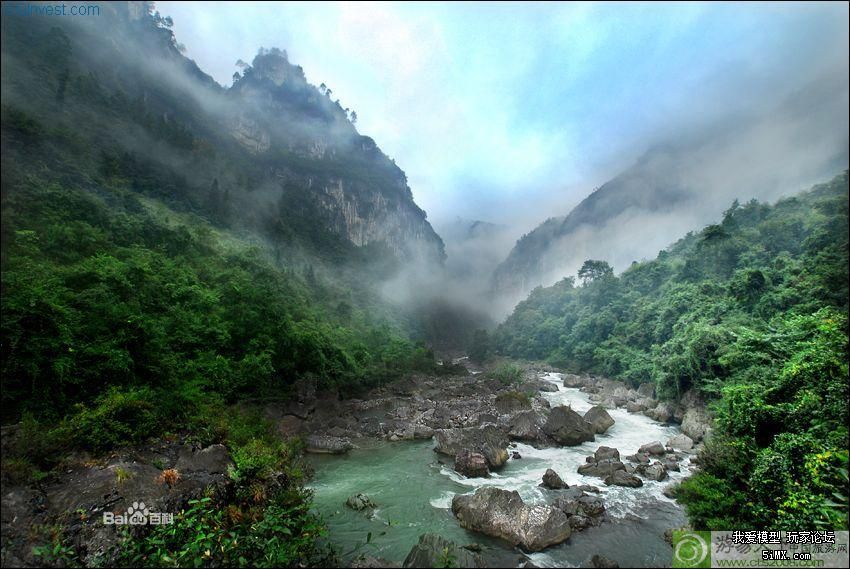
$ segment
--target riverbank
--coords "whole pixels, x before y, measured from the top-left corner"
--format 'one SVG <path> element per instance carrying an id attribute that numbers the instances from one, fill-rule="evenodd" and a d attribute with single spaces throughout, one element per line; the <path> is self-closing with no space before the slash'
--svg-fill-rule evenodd
<path id="1" fill-rule="evenodd" d="M 484 388 L 452 398 L 473 382 L 468 378 L 449 378 L 435 399 L 428 398 L 432 385 L 429 379 L 406 386 L 404 394 L 371 399 L 373 412 L 365 416 L 357 415 L 366 400 L 343 403 L 339 410 L 341 420 L 371 425 L 380 415 L 373 410 L 384 408 L 382 434 L 348 439 L 355 448 L 340 456 L 314 455 L 315 476 L 312 483 L 316 506 L 329 525 L 331 541 L 338 547 L 346 563 L 360 564 L 364 554 L 370 564 L 381 558 L 392 565 L 401 565 L 422 534 L 432 532 L 477 552 L 488 566 L 520 566 L 530 561 L 537 566 L 579 565 L 598 553 L 615 560 L 622 553 L 622 562 L 642 566 L 669 565 L 671 549 L 664 539 L 664 532 L 687 523 L 682 509 L 665 494 L 694 469 L 699 442 L 689 443 L 672 413 L 665 424 L 649 416 L 659 404 L 648 395 L 602 378 L 554 375 L 544 366 L 527 366 L 520 385 L 495 385 L 479 378 L 473 383 Z M 536 553 L 512 547 L 510 541 L 463 529 L 452 512 L 453 498 L 487 487 L 517 492 L 525 505 L 547 507 L 562 501 L 579 487 L 594 489 L 606 512 L 598 518 L 572 527 L 568 541 Z M 516 418 L 532 414 L 551 415 L 551 409 L 566 405 L 581 415 L 601 403 L 606 404 L 615 424 L 594 439 L 571 447 L 558 444 L 544 435 L 522 442 L 510 434 Z M 507 434 L 509 459 L 487 477 L 466 476 L 456 471 L 452 456 L 433 452 L 441 447 L 442 433 L 473 432 L 493 424 Z M 605 484 L 602 477 L 577 471 L 600 446 L 617 448 L 623 459 L 622 468 L 641 479 L 639 488 Z M 688 447 L 688 452 L 666 448 L 650 460 L 668 466 L 658 481 L 646 477 L 639 460 L 650 461 L 640 447 L 655 440 L 664 445 L 673 439 Z M 502 394 L 536 387 L 526 406 L 499 411 Z M 398 421 L 415 434 L 418 428 L 434 428 L 436 442 L 417 440 L 398 442 Z M 376 507 L 358 512 L 344 506 L 349 495 L 365 493 Z M 555 470 L 570 490 L 552 490 L 539 486 L 547 469 Z M 697 412 L 696 408 L 673 408 L 680 418 Z M 626 405 L 639 401 L 644 409 L 628 411 Z M 322 437 L 340 433 L 331 425 Z M 430 403 L 443 410 L 435 417 Z M 472 437 L 469 444 L 482 442 Z"/>

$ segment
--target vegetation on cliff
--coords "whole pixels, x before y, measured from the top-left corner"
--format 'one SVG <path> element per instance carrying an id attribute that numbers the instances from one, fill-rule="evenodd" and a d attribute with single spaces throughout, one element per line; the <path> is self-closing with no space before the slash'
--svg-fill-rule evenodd
<path id="1" fill-rule="evenodd" d="M 702 471 L 686 483 L 680 495 L 695 525 L 703 529 L 847 527 L 848 271 L 848 179 L 846 171 L 829 182 L 773 205 L 735 202 L 725 213 L 721 222 L 691 233 L 649 261 L 635 264 L 616 277 L 604 261 L 587 261 L 579 273 L 583 285 L 568 277 L 550 288 L 536 288 L 493 335 L 493 343 L 501 354 L 531 359 L 544 359 L 571 370 L 595 372 L 636 384 L 654 382 L 661 397 L 674 399 L 695 388 L 710 399 L 717 414 L 717 432 L 702 456 Z"/>

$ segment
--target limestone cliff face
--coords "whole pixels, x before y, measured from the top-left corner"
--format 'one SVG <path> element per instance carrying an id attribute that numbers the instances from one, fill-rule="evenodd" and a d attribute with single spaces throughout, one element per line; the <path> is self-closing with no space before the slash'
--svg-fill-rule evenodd
<path id="1" fill-rule="evenodd" d="M 262 51 L 227 93 L 234 105 L 228 131 L 235 141 L 268 168 L 274 181 L 280 188 L 280 199 L 288 211 L 312 217 L 329 231 L 360 247 L 376 242 L 382 243 L 401 258 L 424 257 L 442 262 L 445 256 L 443 243 L 426 219 L 426 214 L 415 203 L 404 172 L 382 152 L 371 138 L 359 134 L 349 118 L 348 110 L 330 99 L 329 94 L 307 83 L 302 69 L 289 63 L 285 52 L 278 50 Z"/>

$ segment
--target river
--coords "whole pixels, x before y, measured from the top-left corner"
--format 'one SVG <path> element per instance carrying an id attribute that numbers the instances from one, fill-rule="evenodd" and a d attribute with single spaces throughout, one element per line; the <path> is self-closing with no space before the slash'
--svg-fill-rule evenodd
<path id="1" fill-rule="evenodd" d="M 468 479 L 458 474 L 433 451 L 433 441 L 393 442 L 378 441 L 354 450 L 344 456 L 312 455 L 310 459 L 315 469 L 315 478 L 311 481 L 316 509 L 328 524 L 331 540 L 345 562 L 360 554 L 383 558 L 400 565 L 422 533 L 434 532 L 459 544 L 478 543 L 489 566 L 516 566 L 521 556 L 504 542 L 460 528 L 450 509 L 453 495 L 473 492 L 480 486 L 493 486 L 517 491 L 527 503 L 553 502 L 559 492 L 538 487 L 546 468 L 553 468 L 569 485 L 588 484 L 599 487 L 611 520 L 597 527 L 574 533 L 566 543 L 529 555 L 536 566 L 547 567 L 577 566 L 594 554 L 600 554 L 619 562 L 621 566 L 670 566 L 672 549 L 662 540 L 665 529 L 682 526 L 687 521 L 680 507 L 661 493 L 664 487 L 688 475 L 687 459 L 682 462 L 682 473 L 670 472 L 670 478 L 661 482 L 645 481 L 642 488 L 606 487 L 599 478 L 582 476 L 575 471 L 600 445 L 618 448 L 622 457 L 635 453 L 642 444 L 657 440 L 663 443 L 680 432 L 678 426 L 661 424 L 641 415 L 615 409 L 608 412 L 617 423 L 595 441 L 572 447 L 539 449 L 520 443 L 514 448 L 523 458 L 508 462 L 502 470 L 488 478 Z M 564 387 L 559 374 L 547 374 L 542 377 L 558 386 L 558 392 L 542 393 L 553 406 L 568 405 L 581 414 L 594 405 L 583 391 Z M 366 493 L 378 506 L 372 517 L 345 507 L 346 498 L 355 493 Z"/>

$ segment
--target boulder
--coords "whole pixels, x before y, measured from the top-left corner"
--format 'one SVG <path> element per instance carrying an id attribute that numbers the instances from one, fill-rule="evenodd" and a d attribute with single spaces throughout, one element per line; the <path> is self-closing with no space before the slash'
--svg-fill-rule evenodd
<path id="1" fill-rule="evenodd" d="M 517 451 L 512 451 L 511 454 L 511 459 L 513 460 L 517 460 L 522 459 L 522 458 L 521 454 Z"/>
<path id="2" fill-rule="evenodd" d="M 578 445 L 584 442 L 591 441 L 595 439 L 593 428 L 583 417 L 568 407 L 564 406 L 560 406 L 552 409 L 546 422 L 543 426 L 543 431 L 549 436 L 557 442 L 563 445 L 572 446 Z"/>
<path id="3" fill-rule="evenodd" d="M 618 470 L 604 479 L 605 485 L 614 485 L 634 488 L 642 486 L 643 482 L 637 477 L 622 470 Z"/>
<path id="4" fill-rule="evenodd" d="M 652 455 L 661 456 L 666 455 L 666 450 L 663 444 L 658 441 L 653 441 L 655 442 L 647 443 L 640 447 L 638 453 L 647 453 Z"/>
<path id="5" fill-rule="evenodd" d="M 452 567 L 459 567 L 482 568 L 487 566 L 481 556 L 457 545 L 453 542 L 433 533 L 427 533 L 420 536 L 419 541 L 409 552 L 403 563 L 403 568 L 427 568 L 447 566 L 446 562 L 451 559 Z"/>
<path id="6" fill-rule="evenodd" d="M 578 467 L 578 473 L 587 476 L 593 476 L 601 478 L 605 478 L 610 475 L 619 470 L 625 470 L 625 465 L 618 460 L 612 459 L 606 459 L 596 462 L 589 462 Z"/>
<path id="7" fill-rule="evenodd" d="M 560 543 L 569 538 L 571 532 L 567 517 L 564 512 L 552 506 L 538 505 L 526 505 L 516 491 L 508 491 L 491 487 L 479 488 L 473 495 L 456 495 L 452 502 L 452 511 L 463 528 L 502 539 L 527 551 L 540 551 L 549 546 Z"/>
<path id="8" fill-rule="evenodd" d="M 711 430 L 712 421 L 710 416 L 704 408 L 694 407 L 687 410 L 684 415 L 681 426 L 682 432 L 696 442 L 700 441 L 707 437 Z"/>
<path id="9" fill-rule="evenodd" d="M 436 442 L 435 451 L 439 453 L 454 457 L 462 450 L 478 453 L 485 457 L 489 468 L 493 470 L 503 466 L 508 459 L 507 447 L 509 443 L 507 436 L 495 425 L 489 424 L 478 427 L 439 429 L 434 432 L 434 438 Z"/>
<path id="10" fill-rule="evenodd" d="M 667 441 L 667 446 L 677 449 L 685 451 L 689 451 L 693 449 L 694 443 L 693 439 L 684 433 L 680 433 Z"/>
<path id="11" fill-rule="evenodd" d="M 435 430 L 425 425 L 417 424 L 414 427 L 413 438 L 417 440 L 425 440 L 430 439 L 434 436 L 434 431 Z"/>
<path id="12" fill-rule="evenodd" d="M 356 511 L 361 511 L 367 509 L 373 509 L 377 507 L 375 503 L 366 495 L 361 493 L 350 496 L 346 501 L 346 506 Z"/>
<path id="13" fill-rule="evenodd" d="M 629 455 L 625 457 L 628 461 L 636 463 L 645 464 L 649 464 L 651 461 L 648 453 L 640 453 L 640 452 L 633 455 Z"/>
<path id="14" fill-rule="evenodd" d="M 644 383 L 639 386 L 637 390 L 637 394 L 642 397 L 651 398 L 655 397 L 655 383 Z"/>
<path id="15" fill-rule="evenodd" d="M 626 403 L 626 410 L 631 413 L 639 413 L 645 411 L 646 407 L 639 403 L 630 401 Z"/>
<path id="16" fill-rule="evenodd" d="M 616 423 L 602 406 L 594 406 L 585 413 L 584 420 L 591 424 L 596 434 L 603 434 Z"/>
<path id="17" fill-rule="evenodd" d="M 563 374 L 563 385 L 568 388 L 579 388 L 583 386 L 588 382 L 588 378 L 583 377 L 576 375 L 566 373 L 568 374 Z"/>
<path id="18" fill-rule="evenodd" d="M 601 446 L 594 452 L 594 458 L 596 462 L 608 459 L 620 460 L 620 456 L 619 451 L 615 448 L 605 446 Z"/>
<path id="19" fill-rule="evenodd" d="M 571 529 L 578 530 L 599 524 L 605 511 L 604 503 L 600 497 L 587 495 L 582 491 L 577 488 L 571 488 L 555 500 L 552 505 L 563 512 L 568 518 L 570 523 Z M 574 518 L 580 518 L 575 521 Z"/>
<path id="20" fill-rule="evenodd" d="M 644 412 L 645 415 L 659 422 L 666 423 L 673 417 L 675 409 L 670 403 L 659 403 L 657 406 Z"/>
<path id="21" fill-rule="evenodd" d="M 322 454 L 343 454 L 354 448 L 354 445 L 346 438 L 318 435 L 309 435 L 306 440 L 306 446 L 305 451 L 309 453 Z"/>
<path id="22" fill-rule="evenodd" d="M 657 461 L 650 465 L 640 465 L 636 468 L 636 472 L 648 480 L 659 481 L 666 479 L 668 476 L 666 468 L 659 462 Z"/>
<path id="23" fill-rule="evenodd" d="M 551 469 L 547 469 L 543 476 L 541 486 L 550 489 L 563 489 L 569 487 L 560 477 L 555 471 Z"/>
<path id="24" fill-rule="evenodd" d="M 524 411 L 513 416 L 508 424 L 509 426 L 508 435 L 512 440 L 531 441 L 538 441 L 545 438 L 542 428 L 546 421 L 545 415 L 538 411 Z"/>
<path id="25" fill-rule="evenodd" d="M 464 449 L 455 456 L 454 469 L 461 474 L 469 478 L 478 477 L 485 477 L 489 475 L 489 470 L 487 461 L 484 455 Z"/>

